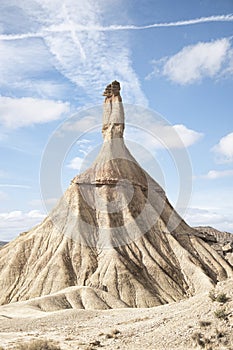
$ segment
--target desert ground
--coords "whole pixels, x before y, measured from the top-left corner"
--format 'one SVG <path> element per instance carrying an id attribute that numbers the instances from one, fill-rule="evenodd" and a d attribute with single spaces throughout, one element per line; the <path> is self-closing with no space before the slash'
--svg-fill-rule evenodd
<path id="1" fill-rule="evenodd" d="M 59 343 L 61 349 L 108 349 L 159 350 L 164 348 L 168 350 L 184 350 L 201 348 L 210 349 L 233 349 L 233 279 L 218 283 L 214 290 L 215 297 L 223 293 L 228 297 L 225 302 L 213 301 L 208 292 L 190 298 L 182 301 L 151 308 L 126 308 L 102 310 L 63 309 L 61 304 L 61 310 L 49 312 L 44 311 L 35 306 L 38 302 L 30 301 L 14 303 L 0 307 L 0 345 L 6 349 L 14 349 L 17 344 L 34 339 L 51 339 Z M 50 295 L 50 306 L 54 297 Z"/>

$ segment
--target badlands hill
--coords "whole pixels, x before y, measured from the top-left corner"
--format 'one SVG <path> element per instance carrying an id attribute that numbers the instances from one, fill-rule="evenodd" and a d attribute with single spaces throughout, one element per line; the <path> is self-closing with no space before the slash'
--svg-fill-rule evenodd
<path id="1" fill-rule="evenodd" d="M 233 234 L 226 232 L 220 231 L 212 227 L 208 226 L 201 226 L 194 228 L 197 230 L 208 237 L 212 236 L 212 240 L 210 241 L 209 242 L 213 248 L 233 266 Z"/>
<path id="2" fill-rule="evenodd" d="M 73 179 L 69 187 L 54 209 L 42 223 L 29 231 L 22 234 L 16 239 L 0 249 L 0 303 L 4 304 L 42 297 L 33 305 L 45 310 L 52 311 L 58 307 L 66 308 L 99 309 L 132 307 L 137 308 L 147 308 L 177 301 L 208 291 L 219 281 L 233 277 L 233 269 L 226 259 L 212 247 L 212 236 L 192 228 L 178 215 L 169 202 L 164 191 L 140 166 L 128 150 L 124 142 L 124 110 L 120 94 L 120 86 L 118 82 L 114 82 L 105 89 L 105 96 L 102 131 L 104 140 L 100 153 L 90 168 Z"/>

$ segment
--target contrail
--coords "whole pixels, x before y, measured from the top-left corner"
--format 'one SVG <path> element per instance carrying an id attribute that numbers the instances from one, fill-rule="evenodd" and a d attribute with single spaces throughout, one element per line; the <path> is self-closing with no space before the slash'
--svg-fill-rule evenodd
<path id="1" fill-rule="evenodd" d="M 107 27 L 103 27 L 103 30 L 139 30 L 155 28 L 162 27 L 168 27 L 183 26 L 197 24 L 211 22 L 228 22 L 233 21 L 233 14 L 229 14 L 227 15 L 222 15 L 206 17 L 203 17 L 195 19 L 181 21 L 173 22 L 157 23 L 149 25 L 143 26 L 128 25 L 124 26 L 120 25 L 114 25 Z"/>
<path id="2" fill-rule="evenodd" d="M 5 187 L 14 188 L 18 188 L 29 189 L 32 187 L 25 185 L 11 184 L 0 184 L 0 187 Z"/>
<path id="3" fill-rule="evenodd" d="M 80 32 L 89 31 L 111 31 L 134 30 L 140 30 L 156 28 L 167 27 L 172 27 L 185 26 L 205 23 L 216 22 L 229 22 L 233 21 L 233 14 L 229 14 L 225 15 L 220 15 L 207 17 L 203 17 L 194 19 L 172 22 L 156 23 L 144 26 L 128 25 L 115 25 L 105 26 L 95 25 L 91 26 L 79 25 L 72 23 L 72 26 L 61 24 L 62 25 L 53 26 L 46 28 L 42 28 L 40 32 L 20 34 L 14 34 L 0 35 L 0 40 L 4 40 L 8 41 L 26 39 L 30 38 L 43 37 L 51 33 L 71 32 L 72 35 L 74 35 L 74 31 Z"/>

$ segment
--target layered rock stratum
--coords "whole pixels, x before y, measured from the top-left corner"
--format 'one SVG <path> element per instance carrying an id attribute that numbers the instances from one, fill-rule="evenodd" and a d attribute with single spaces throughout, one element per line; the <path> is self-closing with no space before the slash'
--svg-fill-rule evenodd
<path id="1" fill-rule="evenodd" d="M 102 131 L 104 140 L 100 153 L 90 168 L 73 179 L 69 187 L 54 209 L 41 224 L 22 234 L 16 239 L 0 249 L 0 303 L 3 304 L 56 294 L 58 302 L 62 302 L 69 308 L 97 309 L 135 307 L 151 307 L 180 300 L 211 289 L 217 282 L 233 276 L 232 266 L 209 243 L 208 234 L 193 229 L 180 217 L 169 202 L 164 191 L 157 182 L 143 170 L 128 150 L 124 142 L 124 110 L 120 94 L 120 86 L 118 82 L 114 82 L 105 89 L 105 96 Z M 51 299 L 46 296 L 42 303 L 49 304 Z"/>

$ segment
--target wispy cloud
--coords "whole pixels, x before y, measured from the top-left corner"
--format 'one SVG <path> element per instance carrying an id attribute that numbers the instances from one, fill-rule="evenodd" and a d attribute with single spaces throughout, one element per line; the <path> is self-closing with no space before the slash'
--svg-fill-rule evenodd
<path id="1" fill-rule="evenodd" d="M 8 95 L 15 96 L 27 96 L 39 98 L 54 99 L 56 100 L 65 98 L 71 95 L 71 88 L 73 93 L 75 93 L 75 86 L 62 76 L 58 70 L 56 70 L 53 64 L 53 58 L 44 41 L 40 39 L 28 39 L 24 41 L 0 41 L 0 94 L 3 95 L 7 92 Z"/>
<path id="2" fill-rule="evenodd" d="M 0 97 L 0 123 L 4 126 L 11 129 L 15 129 L 21 127 L 28 126 L 41 123 L 45 123 L 53 121 L 59 119 L 63 115 L 69 112 L 69 104 L 58 101 L 37 99 L 33 98 L 20 98 Z"/>
<path id="3" fill-rule="evenodd" d="M 39 223 L 45 218 L 45 214 L 42 213 L 38 210 L 32 210 L 28 212 L 16 211 L 15 211 L 0 213 L 0 240 L 6 240 L 13 239 L 19 233 L 27 230 Z"/>
<path id="4" fill-rule="evenodd" d="M 233 228 L 232 217 L 231 215 L 225 215 L 220 212 L 219 208 L 213 209 L 215 208 L 198 208 L 194 207 L 188 209 L 184 217 L 191 226 L 211 226 L 217 229 L 224 231 L 233 232 Z"/>
<path id="5" fill-rule="evenodd" d="M 112 80 L 117 79 L 121 81 L 124 92 L 124 98 L 125 102 L 147 105 L 147 100 L 142 91 L 138 77 L 133 68 L 131 60 L 131 55 L 129 43 L 126 35 L 123 37 L 111 31 L 99 30 L 95 28 L 101 28 L 106 9 L 105 3 L 88 0 L 81 3 L 74 1 L 65 2 L 63 1 L 49 2 L 41 4 L 40 10 L 32 8 L 27 9 L 28 13 L 34 18 L 34 22 L 37 22 L 38 31 L 34 32 L 11 34 L 2 34 L 0 38 L 4 43 L 8 40 L 18 46 L 17 42 L 24 43 L 25 40 L 38 41 L 40 37 L 46 46 L 48 52 L 50 56 L 50 61 L 58 72 L 59 72 L 79 88 L 79 92 L 89 97 L 92 102 L 97 103 L 100 95 L 104 86 Z M 90 30 L 80 30 L 85 28 L 93 28 Z M 16 42 L 17 38 L 22 40 Z M 21 11 L 26 11 L 23 7 Z"/>
<path id="6" fill-rule="evenodd" d="M 83 154 L 83 156 L 86 156 L 93 150 L 94 146 L 91 140 L 87 139 L 82 139 L 78 141 L 77 142 L 78 149 L 81 154 Z"/>
<path id="7" fill-rule="evenodd" d="M 216 156 L 216 160 L 220 163 L 232 163 L 233 161 L 233 132 L 232 132 L 221 138 L 218 144 L 213 147 L 212 150 L 215 154 Z"/>
<path id="8" fill-rule="evenodd" d="M 219 76 L 225 72 L 223 71 L 228 71 L 232 63 L 232 51 L 230 42 L 232 38 L 225 38 L 209 42 L 200 42 L 194 45 L 187 46 L 171 57 L 165 57 L 159 60 L 153 62 L 153 71 L 146 77 L 149 79 L 160 74 L 166 77 L 170 80 L 174 82 L 182 85 L 194 83 L 206 77 L 214 77 Z"/>
<path id="9" fill-rule="evenodd" d="M 207 174 L 202 176 L 204 178 L 213 180 L 216 179 L 228 177 L 233 176 L 233 170 L 210 170 Z"/>
<path id="10" fill-rule="evenodd" d="M 2 52 L 12 51 L 12 44 L 15 51 L 21 44 L 25 49 L 18 50 L 20 55 L 33 54 L 36 58 L 38 52 L 43 53 L 46 59 L 38 59 L 36 64 L 30 70 L 38 69 L 45 63 L 52 65 L 71 82 L 80 88 L 96 103 L 102 87 L 112 79 L 121 80 L 124 93 L 125 102 L 147 105 L 147 101 L 142 91 L 138 77 L 132 66 L 130 48 L 127 35 L 119 35 L 118 31 L 141 30 L 166 27 L 176 27 L 215 22 L 232 22 L 233 14 L 218 15 L 178 21 L 155 23 L 144 26 L 115 24 L 111 25 L 103 25 L 103 20 L 107 15 L 105 3 L 88 0 L 81 3 L 72 0 L 68 2 L 59 1 L 53 2 L 35 2 L 28 1 L 27 9 L 19 4 L 22 14 L 24 13 L 25 29 L 28 30 L 24 33 L 21 25 L 19 33 L 9 33 L 9 28 L 6 29 L 9 34 L 1 34 L 0 38 L 4 51 Z M 19 71 L 31 68 L 26 65 L 19 70 L 19 62 L 25 62 L 25 58 L 19 61 L 17 55 L 9 55 L 17 58 L 15 68 Z M 48 91 L 55 89 L 53 82 L 47 82 Z M 40 94 L 42 90 L 39 86 L 34 86 Z M 17 72 L 13 72 L 11 76 L 17 76 Z M 20 84 L 26 81 L 22 78 Z M 121 12 L 120 5 L 117 11 Z M 6 71 L 3 64 L 3 73 Z M 27 18 L 32 18 L 31 22 Z M 29 62 L 34 63 L 34 59 Z M 27 39 L 27 45 L 24 44 Z"/>
<path id="11" fill-rule="evenodd" d="M 84 160 L 85 162 L 84 158 L 80 157 L 76 157 L 74 158 L 69 162 L 67 166 L 68 168 L 80 171 L 83 166 Z"/>

